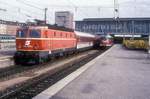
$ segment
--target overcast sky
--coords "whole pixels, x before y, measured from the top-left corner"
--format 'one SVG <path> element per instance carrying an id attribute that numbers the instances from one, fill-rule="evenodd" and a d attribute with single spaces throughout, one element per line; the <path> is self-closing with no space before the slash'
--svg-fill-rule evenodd
<path id="1" fill-rule="evenodd" d="M 48 8 L 48 14 L 47 12 L 48 17 L 47 19 L 49 23 L 54 23 L 54 15 L 55 11 L 70 11 L 74 13 L 74 20 L 81 20 L 84 18 L 110 18 L 114 17 L 113 11 L 114 5 L 114 0 L 0 0 L 0 7 L 1 9 L 5 9 L 8 11 L 4 11 L 0 10 L 0 19 L 6 20 L 19 21 L 23 21 L 35 19 L 35 18 L 40 19 L 44 19 L 44 8 Z M 119 17 L 150 17 L 150 0 L 118 0 L 119 8 Z"/>

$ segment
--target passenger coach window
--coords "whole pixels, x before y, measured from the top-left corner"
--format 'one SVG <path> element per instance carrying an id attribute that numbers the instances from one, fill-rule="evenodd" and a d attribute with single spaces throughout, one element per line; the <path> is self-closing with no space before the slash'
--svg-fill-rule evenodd
<path id="1" fill-rule="evenodd" d="M 35 38 L 40 38 L 40 32 L 37 30 L 31 30 L 30 35 L 28 36 Z"/>
<path id="2" fill-rule="evenodd" d="M 16 35 L 18 37 L 25 37 L 26 33 L 24 31 L 20 30 L 19 30 Z"/>

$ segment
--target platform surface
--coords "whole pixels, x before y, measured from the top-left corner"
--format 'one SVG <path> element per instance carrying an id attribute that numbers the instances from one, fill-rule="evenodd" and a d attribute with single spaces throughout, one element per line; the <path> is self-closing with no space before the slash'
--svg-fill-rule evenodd
<path id="1" fill-rule="evenodd" d="M 51 91 L 52 90 L 48 90 L 43 92 L 34 99 L 86 99 L 150 99 L 150 59 L 147 58 L 147 54 L 146 52 L 138 51 L 127 50 L 121 47 L 123 46 L 119 45 L 114 45 L 106 54 L 101 57 L 97 57 L 97 59 L 92 61 L 95 63 L 88 68 L 88 69 L 75 79 L 64 87 L 64 88 L 59 91 L 54 95 L 52 97 L 48 95 L 49 91 Z"/>
<path id="2" fill-rule="evenodd" d="M 14 56 L 15 51 L 11 51 L 13 50 L 9 51 L 0 51 L 0 57 L 13 56 Z"/>
<path id="3" fill-rule="evenodd" d="M 14 49 L 13 51 L 11 50 L 12 51 L 7 50 L 5 51 L 0 51 L 0 69 L 3 68 L 9 67 L 14 65 L 14 62 L 13 57 L 15 53 Z"/>

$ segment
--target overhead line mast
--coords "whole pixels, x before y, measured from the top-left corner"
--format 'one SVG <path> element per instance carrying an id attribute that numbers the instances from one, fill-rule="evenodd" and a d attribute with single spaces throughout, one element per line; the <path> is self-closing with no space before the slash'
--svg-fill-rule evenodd
<path id="1" fill-rule="evenodd" d="M 48 8 L 45 8 L 44 11 L 44 19 L 46 25 L 47 23 L 47 12 Z"/>
<path id="2" fill-rule="evenodd" d="M 115 30 L 116 34 L 118 32 L 118 28 L 119 16 L 119 7 L 118 0 L 114 0 L 114 19 L 116 22 L 116 32 Z"/>
<path id="3" fill-rule="evenodd" d="M 114 17 L 115 19 L 119 18 L 119 7 L 118 0 L 114 0 Z"/>

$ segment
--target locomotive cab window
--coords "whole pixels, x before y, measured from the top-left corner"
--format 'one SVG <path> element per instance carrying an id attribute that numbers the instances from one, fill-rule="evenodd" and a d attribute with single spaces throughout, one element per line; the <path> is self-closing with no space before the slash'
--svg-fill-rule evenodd
<path id="1" fill-rule="evenodd" d="M 36 30 L 31 30 L 29 36 L 35 38 L 40 38 L 41 34 L 40 36 L 40 31 Z"/>
<path id="2" fill-rule="evenodd" d="M 22 30 L 18 30 L 16 36 L 19 37 L 25 37 L 26 35 L 26 33 Z"/>

